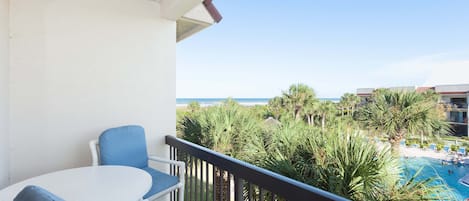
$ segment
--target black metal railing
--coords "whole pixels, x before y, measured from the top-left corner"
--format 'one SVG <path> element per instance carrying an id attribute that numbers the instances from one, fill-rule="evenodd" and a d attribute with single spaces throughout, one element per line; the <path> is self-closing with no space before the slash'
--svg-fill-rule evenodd
<path id="1" fill-rule="evenodd" d="M 275 201 L 293 201 L 330 200 L 345 201 L 347 199 L 278 174 L 256 166 L 233 158 L 219 153 L 209 149 L 172 136 L 166 136 L 166 142 L 170 147 L 170 158 L 174 160 L 178 160 L 186 162 L 185 187 L 184 198 L 189 201 L 242 201 L 246 200 L 251 201 L 262 201 L 266 200 Z M 171 196 L 172 201 L 179 200 L 175 192 Z M 176 175 L 176 170 L 171 167 L 171 173 Z"/>

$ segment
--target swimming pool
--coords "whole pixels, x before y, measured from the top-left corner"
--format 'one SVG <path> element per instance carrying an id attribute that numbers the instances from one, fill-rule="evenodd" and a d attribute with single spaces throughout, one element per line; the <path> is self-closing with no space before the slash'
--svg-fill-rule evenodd
<path id="1" fill-rule="evenodd" d="M 459 179 L 469 173 L 469 166 L 453 165 L 454 164 L 446 165 L 442 165 L 440 160 L 430 158 L 420 157 L 416 158 L 402 159 L 401 161 L 404 169 L 408 171 L 410 176 L 411 176 L 418 170 L 423 166 L 424 168 L 418 177 L 419 178 L 425 178 L 437 175 L 444 179 L 448 186 L 453 189 L 455 193 L 459 200 L 464 200 L 465 198 L 469 198 L 469 188 L 457 182 Z M 452 172 L 450 175 L 447 170 L 451 170 Z"/>

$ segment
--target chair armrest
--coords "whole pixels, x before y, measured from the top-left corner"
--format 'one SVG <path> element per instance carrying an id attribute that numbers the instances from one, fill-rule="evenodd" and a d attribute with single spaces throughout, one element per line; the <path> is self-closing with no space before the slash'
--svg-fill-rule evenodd
<path id="1" fill-rule="evenodd" d="M 173 164 L 174 165 L 178 166 L 183 169 L 185 168 L 185 163 L 180 161 L 170 160 L 163 158 L 155 156 L 148 156 L 148 159 L 152 161 L 163 163 Z"/>
<path id="2" fill-rule="evenodd" d="M 96 140 L 91 140 L 89 143 L 89 147 L 91 152 L 92 160 L 92 166 L 98 166 L 99 164 L 98 154 L 97 149 L 98 141 Z"/>
<path id="3" fill-rule="evenodd" d="M 179 181 L 184 187 L 185 179 L 185 172 L 186 164 L 183 162 L 182 161 L 170 160 L 163 158 L 155 156 L 148 156 L 148 159 L 151 161 L 157 162 L 170 164 L 178 166 L 179 172 Z"/>

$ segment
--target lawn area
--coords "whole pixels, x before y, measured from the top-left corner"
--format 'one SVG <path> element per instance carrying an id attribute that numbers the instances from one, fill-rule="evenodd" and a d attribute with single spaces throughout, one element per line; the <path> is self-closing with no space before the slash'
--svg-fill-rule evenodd
<path id="1" fill-rule="evenodd" d="M 421 138 L 416 136 L 407 138 L 406 141 L 406 145 L 409 146 L 416 144 L 421 148 L 427 148 L 431 144 L 436 144 L 437 150 L 439 151 L 446 145 L 450 145 L 451 151 L 455 151 L 459 149 L 459 147 L 464 147 L 469 148 L 469 138 L 467 137 L 462 137 L 446 135 L 444 136 L 443 136 L 424 137 L 423 144 Z M 381 139 L 384 140 L 386 139 Z"/>

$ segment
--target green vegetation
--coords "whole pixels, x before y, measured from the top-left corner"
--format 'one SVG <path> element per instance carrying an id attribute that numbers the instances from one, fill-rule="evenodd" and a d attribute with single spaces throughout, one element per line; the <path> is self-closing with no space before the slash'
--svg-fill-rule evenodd
<path id="1" fill-rule="evenodd" d="M 380 90 L 372 95 L 370 102 L 360 109 L 359 116 L 359 120 L 369 129 L 381 133 L 385 133 L 391 146 L 393 151 L 397 153 L 400 141 L 408 135 L 418 133 L 422 135 L 431 135 L 435 133 L 435 131 L 449 131 L 449 126 L 439 114 L 438 107 L 438 102 L 433 93 L 427 93 L 407 92 L 384 90 Z"/>
<path id="2" fill-rule="evenodd" d="M 341 115 L 346 115 L 353 116 L 354 113 L 357 106 L 361 101 L 360 97 L 357 96 L 357 95 L 349 93 L 345 93 L 341 98 L 341 99 L 338 105 L 341 111 Z"/>
<path id="3" fill-rule="evenodd" d="M 230 156 L 236 157 L 246 149 L 245 147 L 253 134 L 259 133 L 260 127 L 258 126 L 260 123 L 248 109 L 241 106 L 230 98 L 229 100 L 222 104 L 222 105 L 210 107 L 204 109 L 188 110 L 187 114 L 183 116 L 179 127 L 183 134 L 183 138 L 189 141 L 205 146 L 218 152 L 226 154 Z"/>
<path id="4" fill-rule="evenodd" d="M 453 200 L 452 194 L 446 185 L 431 185 L 432 181 L 439 178 L 429 178 L 423 181 L 415 179 L 419 172 L 410 179 L 402 176 L 399 161 L 390 148 L 378 148 L 372 139 L 376 136 L 383 137 L 383 141 L 389 141 L 393 146 L 406 136 L 420 135 L 431 136 L 444 132 L 448 127 L 441 120 L 438 111 L 433 109 L 435 100 L 431 94 L 392 92 L 381 90 L 375 94 L 369 103 L 359 107 L 360 98 L 352 94 L 344 94 L 338 104 L 317 99 L 313 89 L 302 83 L 291 86 L 279 96 L 270 100 L 267 106 L 243 107 L 230 99 L 220 105 L 208 107 L 201 107 L 196 103 L 192 103 L 184 110 L 179 110 L 177 128 L 179 137 L 214 150 L 273 171 L 353 200 Z M 432 142 L 416 139 L 405 142 L 426 145 Z M 266 120 L 269 116 L 275 118 Z M 217 173 L 218 177 L 223 176 Z"/>

